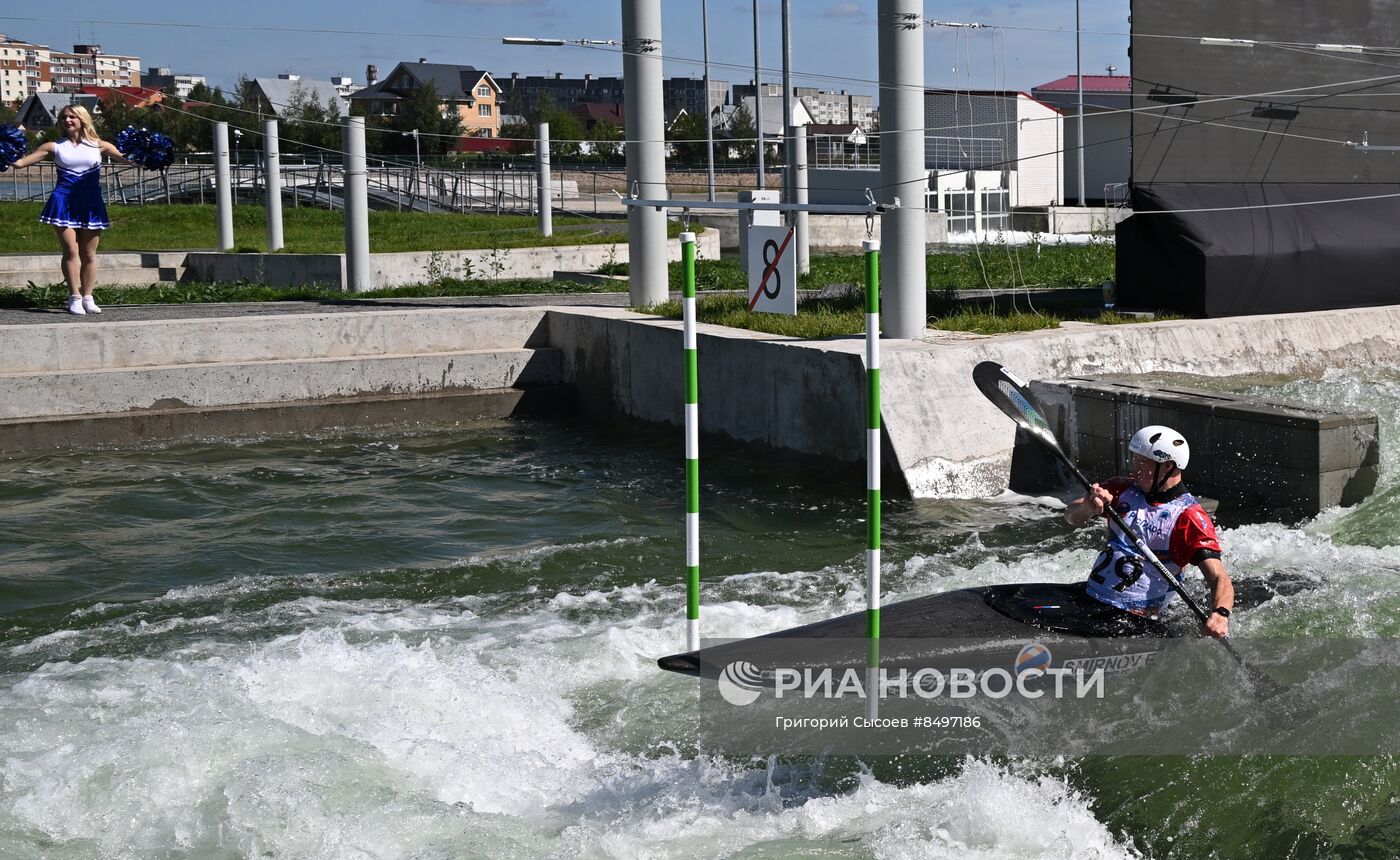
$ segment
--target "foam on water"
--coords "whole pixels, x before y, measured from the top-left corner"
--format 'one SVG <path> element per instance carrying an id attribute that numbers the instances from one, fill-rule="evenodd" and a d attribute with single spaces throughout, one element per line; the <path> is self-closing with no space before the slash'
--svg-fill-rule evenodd
<path id="1" fill-rule="evenodd" d="M 855 785 L 834 791 L 799 770 L 776 777 L 771 767 L 728 764 L 685 752 L 684 717 L 694 705 L 693 681 L 655 672 L 653 657 L 675 647 L 678 594 L 649 584 L 604 593 L 560 594 L 529 610 L 486 619 L 450 600 L 427 605 L 381 601 L 322 602 L 301 631 L 258 644 L 199 641 L 158 658 L 98 658 L 50 665 L 8 680 L 0 708 L 6 756 L 0 768 L 0 829 L 13 846 L 59 845 L 73 856 L 184 852 L 197 856 L 381 857 L 486 855 L 683 856 L 720 857 L 752 845 L 825 846 L 837 855 L 1003 857 L 1126 856 L 1126 851 L 1093 817 L 1086 802 L 1058 778 L 969 761 L 956 776 L 900 787 L 864 775 Z M 730 602 L 706 609 L 716 636 L 784 627 L 803 619 L 795 609 Z M 630 609 L 621 623 L 587 608 L 623 603 Z M 594 712 L 614 714 L 600 726 L 585 726 Z"/>

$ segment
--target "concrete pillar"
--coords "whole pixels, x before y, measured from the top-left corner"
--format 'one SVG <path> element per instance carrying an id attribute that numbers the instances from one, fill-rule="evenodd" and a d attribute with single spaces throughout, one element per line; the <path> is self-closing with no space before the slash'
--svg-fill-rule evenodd
<path id="1" fill-rule="evenodd" d="M 902 207 L 882 214 L 882 321 L 885 337 L 906 339 L 923 336 L 926 326 L 927 307 L 925 195 L 929 184 L 924 151 L 924 53 L 923 0 L 878 0 L 879 85 L 881 112 L 881 150 L 880 189 L 875 193 L 882 202 L 898 197 Z"/>
<path id="2" fill-rule="evenodd" d="M 662 92 L 662 53 L 660 0 L 622 0 L 623 60 L 625 99 L 626 166 L 629 191 L 636 189 L 642 198 L 659 199 L 667 198 L 664 146 L 664 114 Z M 630 303 L 637 307 L 664 303 L 669 295 L 666 255 L 666 214 L 653 208 L 628 207 L 629 240 Z"/>
<path id="3" fill-rule="evenodd" d="M 367 168 L 365 140 L 365 121 L 363 117 L 343 117 L 342 122 L 342 142 L 344 173 L 344 216 L 346 259 L 346 289 L 352 292 L 365 292 L 372 288 L 369 255 Z"/>
<path id="4" fill-rule="evenodd" d="M 798 204 L 805 204 L 809 202 L 808 191 L 807 128 L 803 126 L 792 127 L 790 134 L 793 145 L 792 169 L 793 181 L 793 201 Z M 799 211 L 795 213 L 795 231 L 797 271 L 801 274 L 810 272 L 809 219 L 809 212 Z"/>
<path id="5" fill-rule="evenodd" d="M 536 161 L 537 165 L 537 188 L 539 212 L 539 227 L 541 235 L 548 237 L 553 235 L 552 222 L 552 207 L 550 146 L 549 123 L 542 122 L 537 125 Z"/>
<path id="6" fill-rule="evenodd" d="M 267 231 L 267 246 L 269 252 L 279 251 L 284 247 L 281 193 L 281 183 L 278 122 L 274 118 L 264 121 L 264 152 Z"/>
<path id="7" fill-rule="evenodd" d="M 232 191 L 230 177 L 230 162 L 228 126 L 227 122 L 217 122 L 214 127 L 214 145 L 216 188 L 216 199 L 218 248 L 222 251 L 231 251 L 235 246 L 232 206 Z"/>

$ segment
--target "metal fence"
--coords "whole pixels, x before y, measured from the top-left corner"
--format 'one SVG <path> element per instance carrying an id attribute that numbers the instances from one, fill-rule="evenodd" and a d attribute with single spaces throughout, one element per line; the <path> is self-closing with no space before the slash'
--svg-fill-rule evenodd
<path id="1" fill-rule="evenodd" d="M 368 168 L 368 185 L 373 208 L 439 212 L 478 212 L 530 214 L 537 210 L 536 177 L 532 170 L 472 170 L 421 166 L 381 165 Z M 177 164 L 162 172 L 121 165 L 107 166 L 102 175 L 107 202 L 130 205 L 169 203 L 211 203 L 215 200 L 216 172 L 212 164 Z M 283 194 L 294 208 L 304 205 L 338 209 L 343 207 L 344 168 L 338 163 L 322 161 L 282 165 L 280 172 Z M 56 166 L 50 161 L 0 175 L 0 201 L 45 201 L 55 185 Z M 230 167 L 231 185 L 236 198 L 257 200 L 265 193 L 266 177 L 261 164 L 235 164 Z M 570 202 L 579 203 L 578 181 L 560 178 L 550 184 L 559 206 L 568 211 Z M 595 182 L 593 207 L 596 212 L 597 191 Z"/>

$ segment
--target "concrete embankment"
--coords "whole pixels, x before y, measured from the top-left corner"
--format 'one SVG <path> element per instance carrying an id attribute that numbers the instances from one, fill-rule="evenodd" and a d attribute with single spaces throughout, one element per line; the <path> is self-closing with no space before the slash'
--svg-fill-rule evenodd
<path id="1" fill-rule="evenodd" d="M 98 262 L 102 285 L 147 285 L 159 282 L 231 282 L 242 281 L 289 287 L 316 285 L 342 290 L 346 289 L 345 254 L 252 253 L 227 253 L 208 251 L 169 251 L 165 252 L 101 254 Z M 556 270 L 593 271 L 608 264 L 629 262 L 627 242 L 458 251 L 371 253 L 371 290 L 428 282 L 440 277 L 458 277 L 488 280 L 523 279 L 550 279 Z M 0 255 L 0 288 L 61 282 L 58 254 Z M 701 259 L 717 259 L 721 253 L 718 230 L 702 230 L 697 240 L 697 256 Z M 670 260 L 679 260 L 681 251 L 677 242 L 666 243 Z"/>
<path id="2" fill-rule="evenodd" d="M 193 319 L 122 319 L 128 310 L 114 307 L 98 321 L 55 314 L 8 312 L 0 349 L 0 450 L 85 444 L 85 436 L 43 433 L 55 421 L 86 428 L 90 439 L 120 440 L 98 429 L 104 419 L 143 420 L 148 435 L 181 435 L 214 425 L 213 411 L 271 405 L 287 410 L 348 403 L 387 403 L 421 397 L 423 404 L 476 392 L 556 392 L 545 399 L 573 402 L 558 386 L 568 387 L 588 414 L 681 424 L 681 324 L 617 308 L 571 306 L 478 308 L 398 301 L 350 309 L 223 316 L 187 306 L 168 312 Z M 889 469 L 915 496 L 982 496 L 1005 488 L 1014 436 L 1010 422 L 974 390 L 970 370 L 979 360 L 994 359 L 1028 378 L 1173 372 L 1220 376 L 1254 373 L 1309 375 L 1334 367 L 1400 365 L 1400 308 L 1369 308 L 1306 314 L 1109 326 L 1067 323 L 1061 329 L 990 337 L 932 330 L 918 340 L 884 341 L 882 382 Z M 814 342 L 705 325 L 699 327 L 700 413 L 704 432 L 854 463 L 863 457 L 863 340 L 857 336 Z M 340 409 L 331 424 L 346 424 L 415 411 Z M 264 429 L 305 428 L 290 419 Z"/>

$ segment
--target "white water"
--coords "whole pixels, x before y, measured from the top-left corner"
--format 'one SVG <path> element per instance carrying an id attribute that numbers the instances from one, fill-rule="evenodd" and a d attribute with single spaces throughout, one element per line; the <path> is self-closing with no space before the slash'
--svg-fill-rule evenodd
<path id="1" fill-rule="evenodd" d="M 443 599 L 423 604 L 400 600 L 336 601 L 304 597 L 218 622 L 249 631 L 299 618 L 304 630 L 259 643 L 201 639 L 162 656 L 51 662 L 13 683 L 0 704 L 5 751 L 0 782 L 0 856 L 28 856 L 45 842 L 63 845 L 45 856 L 325 857 L 606 856 L 722 857 L 764 846 L 780 855 L 821 845 L 827 856 L 1035 858 L 1132 856 L 1130 850 L 1096 821 L 1087 802 L 1057 777 L 969 760 L 955 777 L 898 787 L 866 775 L 840 791 L 813 786 L 816 763 L 796 769 L 726 764 L 693 754 L 682 728 L 694 705 L 694 680 L 656 672 L 653 659 L 679 644 L 679 590 L 650 583 L 592 592 L 539 595 L 503 612 L 498 597 Z M 860 607 L 859 577 L 853 570 L 836 569 L 800 574 L 750 574 L 716 584 L 720 599 L 704 608 L 708 636 L 752 635 Z M 1226 532 L 1227 560 L 1241 577 L 1288 564 L 1323 578 L 1340 569 L 1400 570 L 1400 551 L 1334 545 L 1325 534 L 1253 526 Z M 975 538 L 942 556 L 916 556 L 887 573 L 906 593 L 1032 578 L 1074 580 L 1091 558 L 1085 549 L 1026 555 L 1005 563 L 990 556 Z M 1368 631 L 1360 596 L 1377 597 L 1374 583 L 1342 582 L 1322 592 L 1327 606 L 1354 606 L 1353 630 Z M 1286 598 L 1251 621 L 1264 627 L 1291 615 Z M 206 601 L 211 586 L 172 591 L 163 602 Z M 115 623 L 88 636 L 132 635 Z M 779 604 L 806 593 L 801 610 Z M 63 649 L 61 640 L 29 646 Z"/>
<path id="2" fill-rule="evenodd" d="M 970 760 L 955 777 L 900 787 L 865 776 L 839 791 L 814 786 L 815 766 L 776 768 L 718 762 L 689 750 L 683 726 L 695 703 L 693 680 L 657 672 L 653 660 L 678 644 L 678 590 L 650 584 L 541 597 L 516 611 L 498 612 L 489 596 L 414 604 L 399 600 L 333 601 L 305 597 L 219 622 L 248 630 L 300 617 L 305 629 L 259 643 L 200 639 L 162 656 L 51 662 L 21 678 L 8 677 L 0 709 L 5 751 L 0 783 L 0 856 L 26 856 L 53 842 L 45 856 L 340 857 L 659 856 L 721 857 L 761 845 L 782 854 L 821 845 L 828 856 L 1037 858 L 1129 856 L 1127 850 L 1095 821 L 1086 801 L 1057 778 Z M 708 635 L 736 635 L 782 628 L 832 611 L 830 600 L 806 601 L 805 611 L 730 598 L 705 608 Z M 860 600 L 855 576 L 841 569 L 786 577 L 794 590 L 833 594 L 843 608 Z M 737 576 L 718 591 L 769 592 L 778 575 Z M 955 579 L 1017 578 L 1021 565 L 963 570 Z M 938 564 L 915 558 L 901 575 L 911 583 L 929 580 Z M 207 601 L 210 586 L 172 592 L 163 602 Z M 87 635 L 131 636 L 120 624 Z M 32 647 L 64 649 L 62 638 Z"/>

